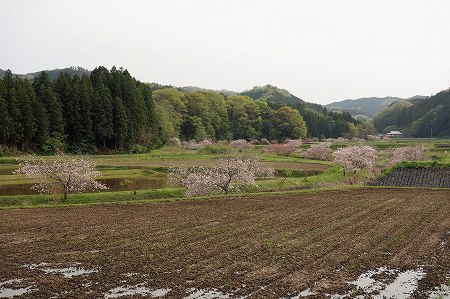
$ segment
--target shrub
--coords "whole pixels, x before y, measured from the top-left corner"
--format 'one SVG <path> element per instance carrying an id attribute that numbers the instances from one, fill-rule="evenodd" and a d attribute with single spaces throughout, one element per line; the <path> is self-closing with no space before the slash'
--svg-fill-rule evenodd
<path id="1" fill-rule="evenodd" d="M 202 152 L 210 154 L 226 154 L 230 152 L 230 148 L 228 145 L 220 144 L 209 144 L 200 149 L 200 152 Z"/>
<path id="2" fill-rule="evenodd" d="M 148 147 L 143 145 L 138 144 L 134 144 L 130 147 L 129 152 L 129 153 L 134 154 L 141 154 L 146 153 L 150 151 Z"/>

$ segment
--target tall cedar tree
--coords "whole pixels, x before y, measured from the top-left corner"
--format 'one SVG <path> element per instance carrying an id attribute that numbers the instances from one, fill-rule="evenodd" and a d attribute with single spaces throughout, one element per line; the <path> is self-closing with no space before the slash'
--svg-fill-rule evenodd
<path id="1" fill-rule="evenodd" d="M 52 82 L 50 81 L 47 72 L 42 72 L 40 76 L 35 79 L 33 84 L 36 94 L 38 100 L 42 103 L 46 113 L 48 122 L 49 133 L 49 137 L 50 137 L 62 140 L 64 136 L 64 120 L 62 112 L 62 107 L 61 103 L 56 96 L 54 91 Z"/>

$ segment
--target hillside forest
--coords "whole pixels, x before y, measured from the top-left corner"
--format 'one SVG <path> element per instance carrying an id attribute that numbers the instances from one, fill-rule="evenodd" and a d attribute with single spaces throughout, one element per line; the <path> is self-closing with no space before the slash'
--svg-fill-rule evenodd
<path id="1" fill-rule="evenodd" d="M 89 153 L 115 151 L 142 152 L 162 146 L 173 136 L 183 140 L 203 140 L 209 138 L 217 140 L 245 139 L 250 140 L 266 139 L 281 142 L 287 139 L 310 137 L 326 138 L 343 136 L 363 138 L 374 132 L 371 124 L 357 121 L 348 113 L 331 112 L 319 105 L 307 103 L 287 93 L 284 98 L 277 95 L 286 91 L 267 85 L 265 95 L 256 88 L 241 94 L 232 95 L 208 90 L 186 91 L 180 88 L 143 83 L 133 78 L 126 69 L 113 67 L 111 71 L 101 66 L 88 73 L 77 73 L 61 72 L 55 80 L 51 80 L 47 72 L 42 72 L 31 80 L 14 75 L 10 70 L 6 71 L 0 79 L 0 144 L 4 147 L 25 151 L 44 153 L 53 153 L 60 150 L 76 153 Z"/>
<path id="2" fill-rule="evenodd" d="M 405 136 L 418 137 L 422 138 L 427 137 L 445 137 L 450 136 L 450 90 L 446 89 L 428 98 L 405 101 L 394 102 L 388 107 L 377 114 L 373 120 L 375 128 L 380 132 L 387 132 L 391 130 L 401 130 Z"/>

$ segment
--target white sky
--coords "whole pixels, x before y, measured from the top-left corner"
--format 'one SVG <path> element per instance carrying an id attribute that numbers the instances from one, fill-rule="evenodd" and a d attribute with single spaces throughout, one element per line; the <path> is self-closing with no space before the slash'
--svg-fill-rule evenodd
<path id="1" fill-rule="evenodd" d="M 109 69 L 114 65 L 124 67 L 140 81 L 182 86 L 191 85 L 214 89 L 226 89 L 240 91 L 261 85 L 270 84 L 287 89 L 304 100 L 323 104 L 342 99 L 375 96 L 390 96 L 409 97 L 417 94 L 428 95 L 450 87 L 450 0 L 379 0 L 253 1 L 241 0 L 169 1 L 94 1 L 0 0 L 0 69 L 10 69 L 15 73 L 25 73 L 48 69 L 80 66 L 91 69 L 102 64 Z"/>

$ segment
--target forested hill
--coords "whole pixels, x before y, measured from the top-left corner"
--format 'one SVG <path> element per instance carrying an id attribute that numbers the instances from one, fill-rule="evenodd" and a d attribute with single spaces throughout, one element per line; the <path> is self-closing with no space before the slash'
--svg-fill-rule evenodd
<path id="1" fill-rule="evenodd" d="M 374 125 L 378 131 L 401 130 L 405 135 L 415 137 L 429 137 L 450 136 L 450 91 L 448 89 L 428 98 L 422 99 L 416 97 L 410 100 L 396 102 L 380 112 L 374 119 Z"/>
<path id="2" fill-rule="evenodd" d="M 288 105 L 292 106 L 300 103 L 304 103 L 304 101 L 297 97 L 293 95 L 289 91 L 270 85 L 266 85 L 264 86 L 256 86 L 249 90 L 244 91 L 239 94 L 242 95 L 247 96 L 255 100 L 265 100 L 269 102 L 274 102 L 280 104 Z"/>
<path id="3" fill-rule="evenodd" d="M 47 72 L 42 72 L 32 80 L 27 80 L 7 70 L 0 80 L 0 154 L 5 147 L 49 153 L 62 149 L 71 152 L 123 151 L 140 152 L 163 145 L 173 136 L 183 140 L 212 138 L 217 140 L 236 139 L 259 140 L 263 138 L 280 141 L 290 138 L 317 137 L 364 137 L 371 132 L 371 127 L 352 118 L 350 114 L 330 112 L 318 105 L 318 110 L 305 105 L 304 101 L 288 106 L 275 101 L 255 100 L 245 95 L 234 95 L 226 96 L 222 93 L 207 90 L 187 91 L 169 86 L 143 83 L 133 78 L 127 70 L 113 67 L 110 71 L 104 67 L 98 67 L 89 73 L 85 71 L 80 75 L 62 71 L 55 81 L 51 80 Z"/>
<path id="4" fill-rule="evenodd" d="M 84 74 L 90 75 L 90 71 L 81 67 L 70 67 L 68 68 L 60 69 L 46 70 L 48 76 L 51 81 L 55 81 L 59 76 L 61 72 L 67 73 L 71 76 L 77 75 L 81 77 Z M 37 72 L 24 74 L 13 74 L 13 76 L 17 76 L 23 79 L 29 80 L 33 80 L 41 74 L 41 71 Z M 2 77 L 6 71 L 1 69 L 0 70 L 0 77 Z"/>

